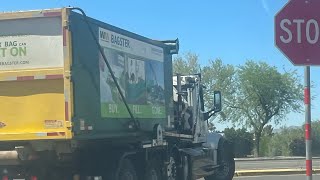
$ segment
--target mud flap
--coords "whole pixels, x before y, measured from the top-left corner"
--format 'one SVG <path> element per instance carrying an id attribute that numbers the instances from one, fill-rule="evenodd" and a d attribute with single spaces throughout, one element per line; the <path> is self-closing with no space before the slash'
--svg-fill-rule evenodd
<path id="1" fill-rule="evenodd" d="M 182 152 L 182 157 L 186 154 L 189 160 L 188 167 L 189 165 L 189 174 L 192 180 L 193 179 L 198 179 L 207 176 L 211 175 L 214 173 L 214 169 L 217 168 L 217 165 L 215 165 L 213 159 L 211 158 L 210 151 L 207 150 L 202 147 L 199 147 L 195 148 L 188 148 L 180 149 L 181 154 Z"/>

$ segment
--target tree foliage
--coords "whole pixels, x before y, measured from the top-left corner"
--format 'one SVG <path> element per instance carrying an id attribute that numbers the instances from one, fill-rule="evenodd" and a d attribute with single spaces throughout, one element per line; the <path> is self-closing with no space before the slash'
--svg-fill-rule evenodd
<path id="1" fill-rule="evenodd" d="M 268 156 L 305 156 L 306 147 L 305 146 L 305 142 L 304 125 L 303 125 L 299 127 L 282 127 L 279 132 L 275 133 L 272 137 L 270 137 L 268 142 L 264 143 L 261 144 L 263 144 L 265 148 L 263 154 L 263 155 Z M 320 155 L 320 121 L 313 121 L 311 125 L 312 127 L 312 154 L 317 156 Z"/>
<path id="2" fill-rule="evenodd" d="M 197 54 L 194 54 L 190 52 L 188 52 L 183 56 L 179 56 L 174 59 L 173 64 L 173 70 L 174 74 L 178 74 L 177 73 L 184 75 L 191 74 L 195 74 L 200 72 L 200 69 L 199 58 Z"/>
<path id="3" fill-rule="evenodd" d="M 204 66 L 202 73 L 203 75 L 203 82 L 206 87 L 204 97 L 206 101 L 206 106 L 209 107 L 212 105 L 214 92 L 216 90 L 220 90 L 223 95 L 222 103 L 224 104 L 228 104 L 232 103 L 234 97 L 234 93 L 236 93 L 237 88 L 236 86 L 237 82 L 235 78 L 235 75 L 236 71 L 234 66 L 227 64 L 228 65 L 223 64 L 222 60 L 221 59 L 218 59 L 214 60 L 209 60 L 208 66 Z M 228 109 L 223 109 L 223 112 L 229 114 Z"/>
<path id="4" fill-rule="evenodd" d="M 267 136 L 268 137 L 272 137 L 274 135 L 273 130 L 274 130 L 272 126 L 273 125 L 266 125 L 263 130 L 262 135 L 263 137 Z"/>
<path id="5" fill-rule="evenodd" d="M 205 95 L 204 93 L 205 103 L 206 107 L 211 108 L 213 100 L 213 95 L 215 90 L 219 90 L 222 92 L 224 99 L 223 97 L 224 104 L 227 99 L 231 99 L 228 96 L 232 95 L 235 91 L 236 87 L 233 86 L 236 82 L 234 78 L 235 76 L 235 70 L 234 66 L 230 65 L 224 65 L 221 59 L 209 60 L 208 65 L 201 67 L 199 60 L 199 56 L 190 52 L 183 56 L 179 56 L 174 59 L 173 64 L 173 69 L 174 73 L 185 74 L 193 74 L 202 73 L 202 82 L 205 86 Z"/>
<path id="6" fill-rule="evenodd" d="M 312 131 L 312 153 L 315 155 L 320 155 L 320 120 L 316 120 L 318 121 L 314 121 L 311 123 Z M 304 131 L 304 127 L 303 125 L 303 129 Z"/>
<path id="7" fill-rule="evenodd" d="M 248 132 L 245 128 L 238 129 L 232 128 L 226 128 L 224 131 L 224 135 L 228 141 L 229 140 L 232 143 L 234 147 L 233 146 L 234 152 L 236 157 L 246 157 L 247 155 L 251 155 L 252 150 L 253 146 L 253 134 Z"/>
<path id="8" fill-rule="evenodd" d="M 264 62 L 248 61 L 243 65 L 236 67 L 232 65 L 224 64 L 221 59 L 209 60 L 208 64 L 202 67 L 200 66 L 198 56 L 189 52 L 185 57 L 177 57 L 174 61 L 174 72 L 178 73 L 187 74 L 199 73 L 202 68 L 202 81 L 206 87 L 205 96 L 206 107 L 211 107 L 213 100 L 213 94 L 214 90 L 221 90 L 223 97 L 223 109 L 220 114 L 222 118 L 218 119 L 231 122 L 235 125 L 241 125 L 253 131 L 255 142 L 255 156 L 259 156 L 260 139 L 263 135 L 264 128 L 271 123 L 277 124 L 285 119 L 285 116 L 290 112 L 299 112 L 303 101 L 303 86 L 299 83 L 300 80 L 295 71 L 280 73 L 275 66 L 271 66 Z"/>
<path id="9" fill-rule="evenodd" d="M 291 155 L 294 156 L 305 156 L 305 151 L 306 153 L 305 146 L 305 139 L 302 137 L 298 138 L 293 139 L 289 146 L 290 152 Z"/>
<path id="10" fill-rule="evenodd" d="M 260 144 L 260 152 L 259 152 L 261 156 L 268 156 L 269 152 L 268 149 L 269 151 L 269 144 L 275 133 L 273 132 L 274 128 L 273 129 L 272 125 L 266 125 L 263 130 L 262 133 Z"/>
<path id="11" fill-rule="evenodd" d="M 238 81 L 239 79 L 238 87 L 233 104 L 229 107 L 234 110 L 229 115 L 234 123 L 240 123 L 253 130 L 255 141 L 255 156 L 259 156 L 260 139 L 262 135 L 263 130 L 266 125 L 272 122 L 276 124 L 285 119 L 285 116 L 290 112 L 299 112 L 303 98 L 303 87 L 299 82 L 296 72 L 286 72 L 281 74 L 276 68 L 262 62 L 247 61 L 244 65 L 240 66 L 238 70 Z"/>
<path id="12" fill-rule="evenodd" d="M 275 133 L 275 134 L 271 139 L 270 143 L 268 145 L 268 156 L 290 156 L 295 155 L 297 154 L 293 154 L 293 150 L 290 148 L 294 148 L 293 144 L 295 140 L 299 139 L 302 137 L 304 137 L 304 132 L 302 128 L 298 127 L 282 127 L 278 133 Z"/>

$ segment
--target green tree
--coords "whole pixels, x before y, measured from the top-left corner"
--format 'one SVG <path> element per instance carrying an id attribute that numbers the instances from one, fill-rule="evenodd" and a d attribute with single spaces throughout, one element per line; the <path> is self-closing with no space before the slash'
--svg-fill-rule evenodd
<path id="1" fill-rule="evenodd" d="M 221 59 L 209 60 L 209 64 L 201 68 L 199 61 L 199 56 L 190 52 L 182 56 L 176 57 L 173 61 L 173 68 L 174 73 L 187 74 L 191 74 L 202 73 L 202 82 L 205 87 L 204 93 L 205 105 L 209 110 L 213 104 L 213 96 L 215 90 L 220 90 L 223 95 L 223 103 L 232 104 L 231 100 L 236 88 L 232 85 L 236 82 L 234 78 L 235 74 L 235 68 L 231 65 L 224 65 Z M 222 115 L 220 119 L 224 119 L 225 112 L 221 112 L 220 115 Z M 227 110 L 229 109 L 225 109 L 223 111 Z"/>
<path id="2" fill-rule="evenodd" d="M 286 156 L 299 155 L 294 153 L 301 151 L 293 149 L 298 147 L 297 142 L 302 138 L 304 138 L 304 132 L 302 128 L 300 127 L 282 127 L 279 132 L 275 133 L 270 142 L 268 148 L 269 146 L 268 152 L 269 150 L 269 156 Z"/>
<path id="3" fill-rule="evenodd" d="M 263 130 L 261 139 L 260 144 L 260 152 L 259 152 L 261 156 L 268 156 L 269 152 L 269 146 L 270 142 L 272 139 L 274 135 L 273 129 L 272 125 L 266 125 Z"/>
<path id="4" fill-rule="evenodd" d="M 312 134 L 311 139 L 312 137 L 312 154 L 316 155 L 320 155 L 320 121 L 318 120 L 316 120 L 312 122 L 311 125 L 312 131 L 311 129 Z M 305 126 L 303 124 L 302 128 L 303 132 L 305 130 Z"/>
<path id="5" fill-rule="evenodd" d="M 268 145 L 264 145 L 263 141 L 265 137 L 262 138 L 262 144 L 265 148 L 264 150 L 268 152 L 269 153 L 265 153 L 265 155 L 274 156 L 304 156 L 305 154 L 305 133 L 304 135 L 305 128 L 303 124 L 302 126 L 298 127 L 282 127 L 279 132 L 275 133 L 274 134 L 270 140 L 269 139 Z M 312 154 L 315 155 L 320 155 L 320 139 L 319 141 L 320 135 L 320 121 L 317 120 L 312 122 Z"/>
<path id="6" fill-rule="evenodd" d="M 207 66 L 203 67 L 203 82 L 206 87 L 204 97 L 206 100 L 206 107 L 210 108 L 212 104 L 214 95 L 214 91 L 217 90 L 221 91 L 222 95 L 222 101 L 223 105 L 228 107 L 232 106 L 235 96 L 236 91 L 237 93 L 237 80 L 235 79 L 236 71 L 234 66 L 227 64 L 228 65 L 223 64 L 222 60 L 221 59 L 217 59 L 215 60 L 209 60 L 209 62 Z M 223 108 L 222 113 L 223 115 L 231 113 L 229 108 Z M 222 120 L 226 117 L 224 115 L 223 118 L 219 118 Z"/>
<path id="7" fill-rule="evenodd" d="M 232 143 L 234 151 L 236 157 L 244 157 L 251 154 L 251 153 L 253 146 L 253 135 L 250 133 L 244 128 L 239 129 L 231 128 L 226 128 L 224 131 L 224 135 L 228 141 L 229 140 Z"/>
<path id="8" fill-rule="evenodd" d="M 266 136 L 270 137 L 274 135 L 273 130 L 273 129 L 272 125 L 266 125 L 263 129 L 262 135 L 265 136 Z"/>
<path id="9" fill-rule="evenodd" d="M 204 96 L 206 104 L 206 107 L 211 108 L 213 100 L 214 90 L 220 90 L 223 95 L 223 102 L 226 104 L 232 104 L 232 98 L 234 98 L 234 93 L 236 92 L 236 88 L 235 84 L 238 82 L 234 78 L 236 72 L 234 66 L 230 65 L 224 65 L 221 59 L 209 60 L 209 64 L 201 68 L 199 61 L 199 55 L 189 52 L 183 56 L 179 56 L 173 59 L 173 72 L 183 74 L 191 74 L 202 73 L 202 82 L 205 86 L 205 94 Z"/>
<path id="10" fill-rule="evenodd" d="M 262 136 L 260 142 L 260 152 L 259 152 L 260 154 L 258 155 L 263 156 L 268 156 L 270 155 L 269 151 L 270 147 L 270 144 L 272 140 L 273 136 Z"/>
<path id="11" fill-rule="evenodd" d="M 177 56 L 173 61 L 173 70 L 174 74 L 178 73 L 184 75 L 189 74 L 193 74 L 200 73 L 200 69 L 199 59 L 198 55 L 190 52 L 189 52 L 182 56 Z"/>
<path id="12" fill-rule="evenodd" d="M 254 156 L 259 156 L 260 141 L 261 139 L 263 130 L 266 125 L 271 122 L 277 124 L 282 121 L 289 112 L 299 112 L 303 101 L 303 86 L 299 83 L 300 81 L 295 71 L 281 73 L 274 67 L 262 62 L 247 61 L 245 64 L 239 67 L 237 74 L 238 81 L 237 86 L 237 91 L 233 103 L 228 107 L 232 109 L 228 115 L 230 120 L 235 123 L 240 123 L 253 130 L 255 142 Z"/>
<path id="13" fill-rule="evenodd" d="M 296 156 L 305 156 L 305 141 L 304 137 L 301 137 L 293 139 L 289 146 L 291 153 L 291 155 Z"/>
<path id="14" fill-rule="evenodd" d="M 206 107 L 211 108 L 213 100 L 213 94 L 214 90 L 220 90 L 223 96 L 222 100 L 223 104 L 223 109 L 220 113 L 220 120 L 232 122 L 234 126 L 241 125 L 253 131 L 255 142 L 255 156 L 259 156 L 260 141 L 263 134 L 263 130 L 267 131 L 266 126 L 272 122 L 276 124 L 284 120 L 286 115 L 290 112 L 299 112 L 303 101 L 303 86 L 299 83 L 300 79 L 297 75 L 296 71 L 292 71 L 281 73 L 275 67 L 263 62 L 248 61 L 237 68 L 232 65 L 224 64 L 221 59 L 209 60 L 208 65 L 204 66 L 201 73 L 201 67 L 199 63 L 198 55 L 188 53 L 183 57 L 179 57 L 175 58 L 173 64 L 174 72 L 184 74 L 202 73 L 202 81 L 206 87 L 205 92 L 205 99 Z"/>

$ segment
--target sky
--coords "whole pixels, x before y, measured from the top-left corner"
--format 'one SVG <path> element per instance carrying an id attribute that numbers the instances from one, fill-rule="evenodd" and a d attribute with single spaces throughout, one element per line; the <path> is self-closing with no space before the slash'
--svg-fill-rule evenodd
<path id="1" fill-rule="evenodd" d="M 229 1 L 207 0 L 200 1 L 172 0 L 153 1 L 147 0 L 122 1 L 120 0 L 44 0 L 11 0 L 10 3 L 2 3 L 0 7 L 0 11 L 9 11 L 51 8 L 69 6 L 77 6 L 83 9 L 87 15 L 110 24 L 147 37 L 152 39 L 161 40 L 174 39 L 179 38 L 180 44 L 180 55 L 190 51 L 199 55 L 201 64 L 205 66 L 209 59 L 221 58 L 224 63 L 236 65 L 244 64 L 246 60 L 264 61 L 279 68 L 279 70 L 285 69 L 290 70 L 297 69 L 303 80 L 303 67 L 294 66 L 274 45 L 274 16 L 287 2 L 287 0 L 237 0 Z M 284 125 L 291 126 L 302 125 L 304 122 L 304 113 L 300 114 L 291 113 L 287 116 L 287 120 L 276 127 Z M 319 94 L 320 90 L 320 67 L 311 67 L 311 79 L 315 86 L 311 92 L 314 95 Z M 320 119 L 320 96 L 312 101 L 312 120 Z M 222 129 L 230 124 L 225 124 L 215 123 L 218 129 Z"/>

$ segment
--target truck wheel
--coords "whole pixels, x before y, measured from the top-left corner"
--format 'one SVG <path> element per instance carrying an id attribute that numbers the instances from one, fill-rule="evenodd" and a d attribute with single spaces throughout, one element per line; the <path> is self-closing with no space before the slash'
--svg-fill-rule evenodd
<path id="1" fill-rule="evenodd" d="M 159 164 L 159 160 L 158 162 L 157 159 L 154 159 L 146 163 L 146 167 L 145 171 L 144 180 L 162 180 L 161 168 Z"/>
<path id="2" fill-rule="evenodd" d="M 133 165 L 129 159 L 124 159 L 122 163 L 120 164 L 118 180 L 137 180 L 138 178 L 137 179 L 137 174 L 135 169 Z"/>
<path id="3" fill-rule="evenodd" d="M 182 167 L 178 168 L 178 176 L 177 180 L 189 180 L 191 179 L 190 174 L 189 163 L 188 156 L 184 155 L 182 155 L 181 158 L 181 166 Z"/>
<path id="4" fill-rule="evenodd" d="M 231 146 L 226 140 L 222 139 L 219 141 L 218 150 L 218 162 L 220 166 L 215 172 L 213 175 L 206 177 L 205 176 L 205 180 L 232 180 L 234 175 L 235 169 L 235 163 Z"/>

